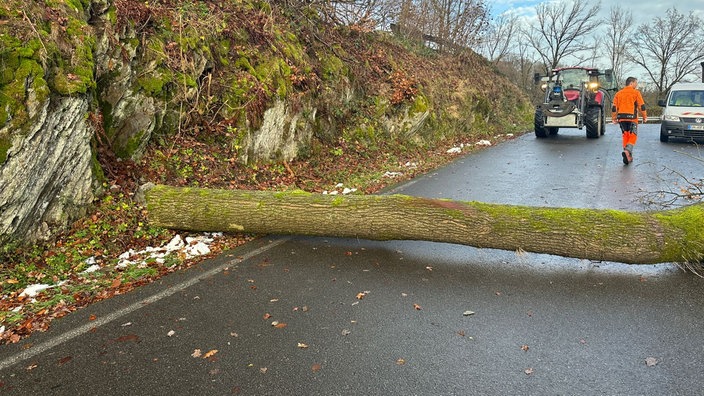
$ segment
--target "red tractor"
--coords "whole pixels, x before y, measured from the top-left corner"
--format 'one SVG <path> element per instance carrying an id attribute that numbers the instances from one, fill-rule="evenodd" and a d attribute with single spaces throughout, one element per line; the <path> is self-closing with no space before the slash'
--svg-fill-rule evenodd
<path id="1" fill-rule="evenodd" d="M 603 73 L 594 68 L 574 67 L 552 69 L 550 75 L 542 77 L 538 74 L 534 75 L 536 83 L 542 81 L 542 87 L 545 93 L 543 102 L 536 107 L 534 122 L 536 138 L 541 138 L 557 134 L 560 128 L 586 128 L 586 137 L 594 139 L 604 134 L 605 128 L 605 101 L 608 97 L 608 91 L 612 90 L 613 78 L 611 70 L 607 70 Z M 600 76 L 604 76 L 603 81 L 598 80 Z M 601 87 L 605 83 L 606 88 Z"/>

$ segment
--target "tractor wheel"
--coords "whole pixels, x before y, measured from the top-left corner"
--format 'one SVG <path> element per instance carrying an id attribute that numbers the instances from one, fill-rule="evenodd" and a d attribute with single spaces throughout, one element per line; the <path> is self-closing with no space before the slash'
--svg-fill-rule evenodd
<path id="1" fill-rule="evenodd" d="M 587 138 L 594 139 L 599 138 L 604 132 L 604 127 L 605 125 L 602 108 L 599 106 L 591 106 L 586 111 L 584 123 L 586 127 L 586 134 Z"/>
<path id="2" fill-rule="evenodd" d="M 548 132 L 544 126 L 544 118 L 543 114 L 542 109 L 536 109 L 534 117 L 534 122 L 535 134 L 537 138 L 543 138 L 547 137 Z"/>
<path id="3" fill-rule="evenodd" d="M 549 127 L 547 128 L 549 135 L 553 136 L 558 134 L 559 128 L 557 127 Z"/>

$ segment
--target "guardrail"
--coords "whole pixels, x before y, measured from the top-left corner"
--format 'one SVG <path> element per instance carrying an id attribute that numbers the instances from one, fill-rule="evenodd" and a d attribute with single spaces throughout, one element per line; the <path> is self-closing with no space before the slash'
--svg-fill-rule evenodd
<path id="1" fill-rule="evenodd" d="M 660 116 L 656 116 L 654 117 L 648 117 L 648 119 L 647 123 L 659 123 L 661 120 Z M 613 122 L 612 117 L 605 117 L 605 121 L 608 123 L 612 123 Z M 639 123 L 643 123 L 642 118 L 643 117 L 639 117 L 638 119 Z"/>

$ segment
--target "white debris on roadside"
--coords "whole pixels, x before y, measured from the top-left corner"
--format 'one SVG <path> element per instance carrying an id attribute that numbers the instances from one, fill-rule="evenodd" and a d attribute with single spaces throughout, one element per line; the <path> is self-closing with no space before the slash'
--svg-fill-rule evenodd
<path id="1" fill-rule="evenodd" d="M 94 264 L 92 265 L 81 272 L 81 274 L 85 274 L 92 273 L 97 271 L 101 269 L 100 265 L 96 264 Z"/>
<path id="2" fill-rule="evenodd" d="M 20 293 L 19 297 L 28 297 L 32 298 L 35 297 L 42 291 L 50 288 L 59 287 L 68 282 L 64 280 L 52 285 L 46 284 L 33 284 L 28 286 Z M 17 313 L 22 307 L 20 306 L 18 310 Z"/>
<path id="3" fill-rule="evenodd" d="M 6 327 L 3 325 L 4 326 L 0 326 L 0 335 L 2 335 L 5 331 Z"/>
<path id="4" fill-rule="evenodd" d="M 477 142 L 476 145 L 481 146 L 490 146 L 493 144 L 488 140 L 481 140 Z"/>
<path id="5" fill-rule="evenodd" d="M 173 251 L 178 250 L 184 247 L 186 245 L 185 244 L 182 238 L 178 233 L 177 235 L 173 237 L 171 241 L 166 245 L 165 250 L 168 251 Z"/>
<path id="6" fill-rule="evenodd" d="M 91 273 L 97 271 L 101 268 L 99 264 L 98 266 L 96 259 L 93 255 L 85 260 L 85 264 L 89 266 L 86 269 L 81 272 L 81 274 L 86 274 Z"/>
<path id="7" fill-rule="evenodd" d="M 189 258 L 208 254 L 211 252 L 208 245 L 201 241 L 197 241 L 192 245 L 189 244 L 186 248 L 186 256 Z"/>
<path id="8" fill-rule="evenodd" d="M 341 194 L 346 195 L 353 193 L 357 191 L 357 188 L 352 188 L 344 187 L 343 183 L 339 183 L 334 186 L 335 190 L 330 191 L 326 190 L 321 193 L 324 195 L 337 195 L 341 193 Z M 340 192 L 339 189 L 343 189 Z"/>
<path id="9" fill-rule="evenodd" d="M 211 253 L 209 246 L 215 239 L 222 236 L 222 233 L 206 233 L 200 236 L 186 238 L 185 243 L 180 235 L 176 235 L 165 247 L 147 247 L 143 250 L 137 251 L 130 249 L 119 256 L 116 269 L 123 269 L 133 265 L 147 266 L 148 260 L 154 260 L 159 263 L 163 264 L 166 256 L 175 252 L 182 253 L 178 256 L 188 259 L 204 255 Z M 33 284 L 28 286 L 20 293 L 19 297 L 25 297 L 34 298 L 41 292 L 47 289 L 61 286 L 69 281 L 64 280 L 52 285 L 46 284 Z M 83 275 L 97 271 L 102 268 L 97 262 L 95 257 L 90 257 L 84 261 L 89 267 L 79 273 Z M 14 312 L 18 312 L 23 308 L 20 306 L 15 308 Z"/>
<path id="10" fill-rule="evenodd" d="M 186 237 L 185 242 L 179 234 L 173 237 L 171 241 L 163 247 L 148 247 L 140 251 L 129 250 L 118 257 L 119 261 L 116 268 L 120 269 L 137 264 L 141 265 L 146 264 L 147 260 L 153 259 L 159 263 L 163 263 L 166 256 L 174 252 L 179 252 L 184 254 L 186 259 L 209 254 L 211 251 L 209 246 L 214 240 L 214 238 L 221 236 L 222 232 L 221 233 L 207 234 L 195 237 Z M 137 262 L 132 259 L 136 257 L 140 258 Z"/>
<path id="11" fill-rule="evenodd" d="M 403 176 L 403 173 L 399 172 L 394 172 L 386 171 L 381 177 L 394 178 Z"/>
<path id="12" fill-rule="evenodd" d="M 33 284 L 28 286 L 27 286 L 21 294 L 20 292 L 20 297 L 34 297 L 40 292 L 46 289 L 53 287 L 53 286 L 46 284 Z"/>
<path id="13" fill-rule="evenodd" d="M 463 148 L 458 147 L 454 147 L 452 148 L 447 150 L 447 151 L 448 154 L 452 154 L 461 153 L 462 149 Z"/>

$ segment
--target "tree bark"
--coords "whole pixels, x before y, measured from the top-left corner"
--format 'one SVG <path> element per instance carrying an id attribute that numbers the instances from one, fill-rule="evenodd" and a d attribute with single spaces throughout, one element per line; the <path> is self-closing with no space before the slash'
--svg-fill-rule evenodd
<path id="1" fill-rule="evenodd" d="M 149 220 L 154 226 L 193 231 L 213 231 L 271 234 L 295 234 L 315 236 L 350 237 L 373 240 L 420 240 L 453 243 L 485 248 L 534 252 L 587 259 L 612 261 L 633 264 L 649 264 L 663 262 L 696 263 L 704 257 L 704 204 L 653 212 L 631 212 L 610 210 L 519 206 L 422 198 L 399 195 L 323 195 L 297 191 L 279 192 L 183 188 L 160 185 L 146 188 L 145 195 Z"/>

